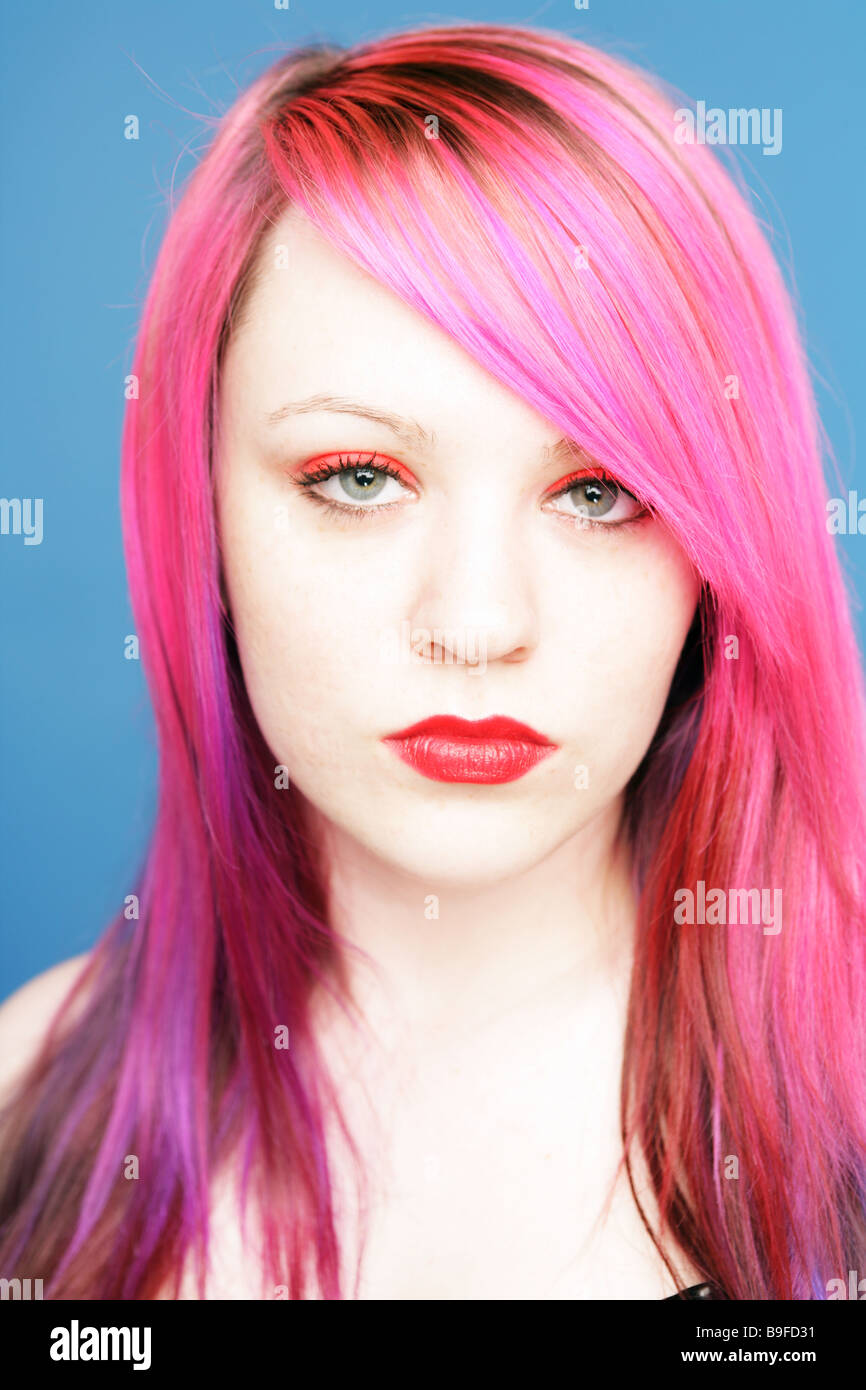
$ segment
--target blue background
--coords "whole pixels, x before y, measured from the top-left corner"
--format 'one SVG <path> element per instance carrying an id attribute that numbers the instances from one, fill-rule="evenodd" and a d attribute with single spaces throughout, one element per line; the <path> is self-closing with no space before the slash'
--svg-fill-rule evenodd
<path id="1" fill-rule="evenodd" d="M 3 167 L 0 266 L 5 325 L 2 341 L 4 444 L 0 496 L 44 498 L 44 539 L 25 547 L 22 536 L 0 535 L 0 778 L 0 918 L 2 929 L 1 997 L 48 965 L 89 948 L 132 888 L 152 822 L 156 756 L 148 699 L 139 662 L 124 660 L 123 638 L 133 630 L 121 545 L 117 484 L 124 376 L 129 370 L 139 308 L 165 223 L 169 190 L 185 181 L 210 137 L 196 114 L 218 116 L 283 47 L 322 38 L 347 45 L 395 28 L 462 20 L 531 24 L 583 38 L 639 64 L 706 106 L 783 108 L 783 145 L 775 158 L 747 145 L 736 152 L 801 307 L 824 425 L 846 485 L 866 493 L 866 478 L 855 452 L 863 361 L 863 60 L 866 7 L 861 0 L 735 0 L 700 4 L 591 0 L 586 12 L 560 0 L 532 6 L 475 2 L 446 10 L 294 0 L 286 12 L 263 0 L 139 0 L 133 5 L 51 2 L 3 7 L 0 97 Z M 866 538 L 837 538 L 853 588 L 866 595 Z M 130 112 L 140 116 L 140 140 L 124 139 L 123 120 Z M 866 624 L 857 608 L 862 643 Z"/>

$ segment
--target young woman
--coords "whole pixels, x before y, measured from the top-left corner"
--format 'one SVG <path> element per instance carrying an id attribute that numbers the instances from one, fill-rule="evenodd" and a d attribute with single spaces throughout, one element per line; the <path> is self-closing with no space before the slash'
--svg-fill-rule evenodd
<path id="1" fill-rule="evenodd" d="M 7 1098 L 0 1149 L 0 1272 L 44 1278 L 47 1298 L 664 1299 L 689 1288 L 732 1299 L 818 1299 L 864 1257 L 864 695 L 859 658 L 832 536 L 808 372 L 784 284 L 745 198 L 708 147 L 679 141 L 673 105 L 633 69 L 573 40 L 532 29 L 460 25 L 399 33 L 345 52 L 320 46 L 286 55 L 238 98 L 172 215 L 144 309 L 123 443 L 123 519 L 133 603 L 160 734 L 160 795 L 153 841 L 138 888 L 94 952 L 24 989 L 5 1007 Z"/>

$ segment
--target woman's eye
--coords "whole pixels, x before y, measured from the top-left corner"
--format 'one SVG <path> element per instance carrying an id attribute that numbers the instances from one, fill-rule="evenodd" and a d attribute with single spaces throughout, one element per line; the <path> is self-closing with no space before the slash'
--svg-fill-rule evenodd
<path id="1" fill-rule="evenodd" d="M 390 500 L 399 496 L 404 490 L 401 484 L 382 470 L 368 465 L 358 467 L 342 469 L 318 485 L 319 494 L 336 501 L 348 501 L 364 505 L 376 500 L 380 502 Z"/>
<path id="2" fill-rule="evenodd" d="M 610 525 L 637 519 L 645 513 L 645 508 L 633 495 L 609 477 L 598 475 L 591 475 L 573 480 L 547 500 L 551 509 L 580 521 L 591 523 L 595 521 Z"/>
<path id="3" fill-rule="evenodd" d="M 347 510 L 373 509 L 386 506 L 404 498 L 412 492 L 393 468 L 379 463 L 375 464 L 369 459 L 340 456 L 335 463 L 328 463 L 299 476 L 298 481 L 306 492 L 316 499 Z"/>

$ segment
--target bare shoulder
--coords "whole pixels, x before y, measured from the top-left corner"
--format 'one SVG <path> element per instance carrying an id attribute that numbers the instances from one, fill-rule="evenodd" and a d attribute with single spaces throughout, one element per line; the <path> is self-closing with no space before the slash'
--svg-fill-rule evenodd
<path id="1" fill-rule="evenodd" d="M 61 962 L 22 985 L 0 1005 L 0 1105 L 36 1055 L 57 1010 L 89 960 L 90 953 L 86 952 Z"/>

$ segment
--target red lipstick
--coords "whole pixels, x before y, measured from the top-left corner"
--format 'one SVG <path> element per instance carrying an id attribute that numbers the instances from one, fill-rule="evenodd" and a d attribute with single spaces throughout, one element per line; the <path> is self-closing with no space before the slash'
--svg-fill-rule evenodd
<path id="1" fill-rule="evenodd" d="M 383 739 L 402 760 L 430 779 L 442 782 L 502 783 L 518 780 L 559 746 L 528 726 L 506 716 L 494 716 L 474 721 L 443 715 L 431 717 Z"/>

